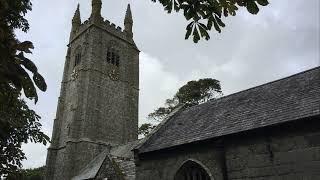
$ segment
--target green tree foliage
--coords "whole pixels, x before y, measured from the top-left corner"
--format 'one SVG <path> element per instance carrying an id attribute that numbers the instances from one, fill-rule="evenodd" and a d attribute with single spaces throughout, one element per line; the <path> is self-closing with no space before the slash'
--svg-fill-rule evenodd
<path id="1" fill-rule="evenodd" d="M 16 29 L 20 29 L 25 32 L 27 32 L 29 28 L 28 21 L 24 17 L 27 11 L 31 10 L 31 4 L 30 0 L 0 0 L 0 84 L 9 84 L 14 87 L 18 90 L 23 90 L 26 97 L 30 99 L 34 99 L 36 103 L 38 99 L 36 90 L 35 85 L 42 91 L 46 91 L 47 87 L 43 77 L 38 73 L 38 69 L 35 65 L 30 59 L 26 58 L 24 53 L 31 53 L 30 49 L 34 49 L 32 42 L 28 41 L 21 42 L 15 37 L 14 30 Z M 31 72 L 33 75 L 32 80 L 27 71 Z"/>
<path id="2" fill-rule="evenodd" d="M 30 0 L 0 0 L 0 164 L 0 176 L 17 170 L 21 165 L 21 161 L 26 158 L 21 149 L 21 144 L 29 142 L 42 143 L 45 145 L 50 139 L 40 130 L 41 125 L 39 122 L 40 117 L 33 111 L 29 109 L 25 102 L 21 97 L 21 91 L 23 90 L 25 96 L 30 99 L 34 100 L 36 104 L 38 99 L 36 85 L 41 91 L 46 91 L 47 86 L 43 77 L 38 72 L 38 70 L 34 63 L 29 59 L 25 57 L 25 53 L 31 53 L 30 49 L 34 49 L 32 42 L 28 41 L 20 42 L 15 36 L 14 31 L 18 29 L 27 32 L 29 28 L 28 22 L 23 16 L 30 10 L 32 5 Z M 32 79 L 28 74 L 32 74 Z"/>
<path id="3" fill-rule="evenodd" d="M 42 166 L 42 167 L 31 169 L 23 169 L 18 171 L 18 172 L 11 174 L 6 178 L 9 180 L 18 180 L 16 179 L 23 180 L 44 180 L 45 176 L 45 166 Z"/>
<path id="4" fill-rule="evenodd" d="M 208 101 L 214 98 L 222 93 L 220 83 L 218 80 L 207 78 L 209 79 L 201 79 L 197 81 L 189 81 L 186 85 L 182 86 L 176 94 L 176 99 L 178 100 L 178 104 L 185 104 L 189 106 L 197 105 Z M 167 102 L 168 104 L 168 99 Z"/>
<path id="5" fill-rule="evenodd" d="M 11 86 L 4 84 L 0 85 L 0 88 L 5 91 L 0 91 L 0 129 L 0 175 L 3 175 L 17 171 L 22 165 L 21 161 L 26 158 L 23 152 L 21 147 L 22 143 L 26 143 L 30 142 L 47 144 L 50 138 L 44 134 L 41 130 L 41 125 L 39 122 L 40 117 L 32 110 L 29 109 L 24 100 L 20 98 L 20 91 Z"/>
<path id="6" fill-rule="evenodd" d="M 160 107 L 153 112 L 148 115 L 148 118 L 159 122 L 161 121 L 170 113 L 176 108 L 181 105 L 183 105 L 187 107 L 189 107 L 203 103 L 222 95 L 222 93 L 220 83 L 218 80 L 209 78 L 205 78 L 207 79 L 201 79 L 197 81 L 190 81 L 179 89 L 172 99 L 167 99 L 165 105 L 166 106 Z"/>
<path id="7" fill-rule="evenodd" d="M 143 124 L 139 127 L 138 132 L 139 135 L 143 135 L 145 136 L 149 134 L 156 126 L 149 123 L 144 123 L 146 124 Z"/>
<path id="8" fill-rule="evenodd" d="M 213 28 L 221 34 L 221 28 L 225 27 L 225 24 L 222 20 L 223 16 L 226 17 L 231 16 L 235 16 L 240 7 L 245 7 L 249 13 L 253 14 L 257 14 L 259 11 L 259 6 L 266 6 L 269 4 L 268 0 L 151 0 L 154 2 L 159 2 L 163 5 L 165 10 L 170 14 L 173 10 L 177 12 L 182 11 L 187 21 L 190 21 L 186 28 L 186 32 L 185 39 L 188 39 L 192 34 L 193 40 L 196 44 L 202 37 L 209 41 L 210 37 L 208 32 Z"/>
<path id="9" fill-rule="evenodd" d="M 190 81 L 179 89 L 172 99 L 167 99 L 164 106 L 157 109 L 153 112 L 148 115 L 148 120 L 154 120 L 160 122 L 172 112 L 173 110 L 182 105 L 189 107 L 207 102 L 208 101 L 216 98 L 222 95 L 221 86 L 219 81 L 215 79 L 209 78 L 201 79 L 197 81 Z M 143 124 L 139 128 L 139 135 L 145 135 L 149 134 L 151 130 L 155 128 L 152 124 L 147 123 Z"/>

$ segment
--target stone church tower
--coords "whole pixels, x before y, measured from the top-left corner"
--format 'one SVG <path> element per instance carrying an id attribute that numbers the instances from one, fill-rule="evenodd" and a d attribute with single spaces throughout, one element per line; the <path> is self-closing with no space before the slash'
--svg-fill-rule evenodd
<path id="1" fill-rule="evenodd" d="M 124 21 L 124 30 L 103 19 L 101 15 L 101 10 L 102 4 L 101 0 L 92 0 L 92 12 L 90 18 L 82 24 L 80 16 L 79 5 L 72 20 L 72 26 L 65 64 L 61 89 L 53 131 L 51 145 L 48 150 L 47 160 L 46 164 L 47 168 L 46 180 L 68 180 L 75 175 L 95 157 L 103 151 L 117 145 L 126 143 L 137 139 L 138 119 L 139 75 L 139 52 L 133 40 L 133 35 L 132 28 L 133 24 L 131 12 L 129 4 Z"/>

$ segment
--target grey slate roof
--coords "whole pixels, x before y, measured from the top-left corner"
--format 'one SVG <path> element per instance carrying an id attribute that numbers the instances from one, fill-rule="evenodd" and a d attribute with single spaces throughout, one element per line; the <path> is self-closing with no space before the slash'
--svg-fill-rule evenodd
<path id="1" fill-rule="evenodd" d="M 137 146 L 137 145 L 140 141 L 141 140 L 137 140 L 135 141 L 126 143 L 126 144 L 121 145 L 113 147 L 112 148 L 110 152 L 110 156 L 111 155 L 115 157 L 119 157 L 129 159 L 134 159 L 134 155 L 133 154 L 132 149 Z"/>
<path id="2" fill-rule="evenodd" d="M 80 180 L 91 179 L 95 178 L 99 170 L 106 158 L 109 152 L 109 151 L 107 148 L 106 150 L 102 152 L 90 162 L 89 163 L 84 169 L 82 169 L 80 173 L 76 176 L 71 179 L 73 180 Z"/>
<path id="3" fill-rule="evenodd" d="M 174 115 L 160 128 L 142 144 L 135 149 L 140 153 L 150 152 L 175 146 L 193 142 L 222 136 L 241 132 L 264 127 L 313 116 L 320 115 L 320 66 L 313 69 L 285 78 L 230 95 L 196 106 L 179 111 Z"/>
<path id="4" fill-rule="evenodd" d="M 72 178 L 72 180 L 76 180 L 93 179 L 96 177 L 103 164 L 107 157 L 110 160 L 114 160 L 114 161 L 120 170 L 124 176 L 124 180 L 130 180 L 135 178 L 135 171 L 134 156 L 132 150 L 135 146 L 136 147 L 140 140 L 136 140 L 136 141 L 126 143 L 126 144 L 121 145 L 112 147 L 110 151 L 108 148 L 107 148 L 88 163 L 88 165 L 82 169 L 78 175 Z M 110 166 L 114 166 L 115 164 L 110 164 Z"/>

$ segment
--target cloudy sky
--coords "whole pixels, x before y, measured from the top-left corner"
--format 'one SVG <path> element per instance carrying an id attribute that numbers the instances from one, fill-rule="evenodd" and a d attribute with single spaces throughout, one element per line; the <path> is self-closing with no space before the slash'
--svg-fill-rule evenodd
<path id="1" fill-rule="evenodd" d="M 134 40 L 141 51 L 140 58 L 140 104 L 139 117 L 140 123 L 145 122 L 147 114 L 163 103 L 165 99 L 172 97 L 179 87 L 190 80 L 210 77 L 221 81 L 224 94 L 229 94 L 303 71 L 320 65 L 319 55 L 320 27 L 320 0 L 308 0 L 308 2 L 301 0 L 270 0 L 270 5 L 262 9 L 258 15 L 254 16 L 249 14 L 244 10 L 239 11 L 238 15 L 226 19 L 227 26 L 221 34 L 212 31 L 210 41 L 201 41 L 196 45 L 190 40 L 184 40 L 186 22 L 181 14 L 167 14 L 159 4 L 152 3 L 151 0 L 103 0 L 103 8 L 102 13 L 105 18 L 122 27 L 127 3 L 131 2 L 134 21 Z M 45 0 L 37 1 L 33 0 L 33 10 L 27 14 L 31 27 L 28 34 L 18 32 L 19 40 L 32 40 L 35 45 L 35 49 L 31 57 L 36 63 L 40 71 L 44 76 L 48 84 L 48 92 L 40 93 L 39 102 L 35 107 L 31 101 L 30 105 L 42 118 L 43 130 L 51 137 L 53 121 L 55 114 L 66 52 L 66 45 L 69 38 L 72 17 L 78 1 L 81 5 L 81 20 L 87 19 L 91 10 L 90 0 Z M 45 164 L 46 149 L 43 145 L 28 144 L 23 146 L 28 158 L 23 164 L 25 168 L 38 167 Z"/>

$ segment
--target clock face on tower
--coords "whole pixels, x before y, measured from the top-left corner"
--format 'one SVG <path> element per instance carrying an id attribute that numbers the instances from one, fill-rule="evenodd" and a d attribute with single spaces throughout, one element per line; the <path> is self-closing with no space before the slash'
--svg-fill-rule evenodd
<path id="1" fill-rule="evenodd" d="M 78 76 L 78 72 L 75 68 L 72 72 L 71 77 L 72 82 L 73 81 L 77 79 Z"/>
<path id="2" fill-rule="evenodd" d="M 109 73 L 109 76 L 111 80 L 115 81 L 119 80 L 119 74 L 118 69 L 111 69 Z"/>

